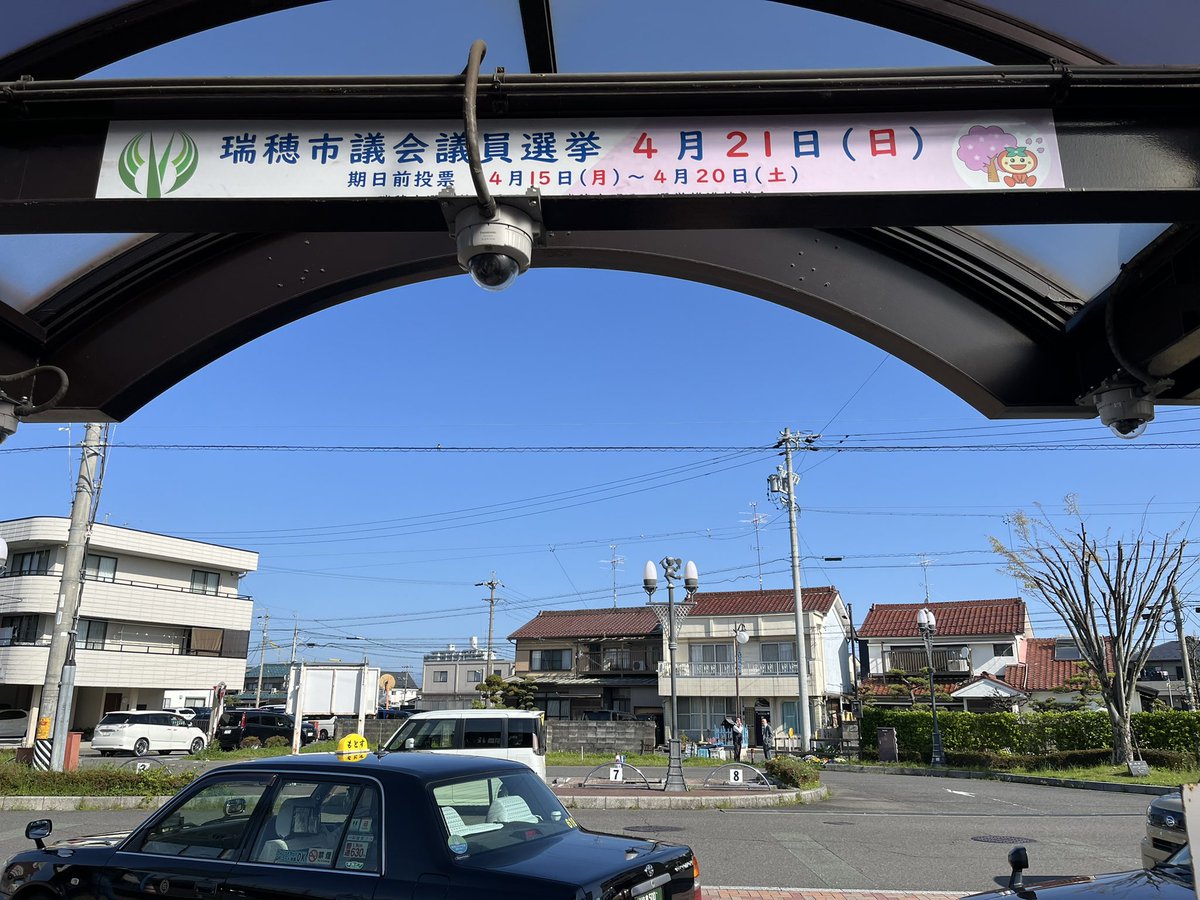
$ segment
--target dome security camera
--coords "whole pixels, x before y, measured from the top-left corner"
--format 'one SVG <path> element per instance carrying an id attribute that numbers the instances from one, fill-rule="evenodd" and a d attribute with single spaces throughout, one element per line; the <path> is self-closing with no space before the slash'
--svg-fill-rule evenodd
<path id="1" fill-rule="evenodd" d="M 1155 418 L 1154 400 L 1138 387 L 1128 385 L 1099 391 L 1095 395 L 1095 404 L 1102 422 L 1118 437 L 1125 439 L 1135 439 L 1144 432 L 1147 424 Z"/>
<path id="2" fill-rule="evenodd" d="M 533 221 L 528 215 L 509 206 L 499 205 L 494 218 L 487 219 L 477 205 L 472 205 L 459 212 L 454 221 L 458 263 L 469 273 L 476 284 L 485 290 L 500 291 L 510 286 L 530 265 L 535 229 Z"/>

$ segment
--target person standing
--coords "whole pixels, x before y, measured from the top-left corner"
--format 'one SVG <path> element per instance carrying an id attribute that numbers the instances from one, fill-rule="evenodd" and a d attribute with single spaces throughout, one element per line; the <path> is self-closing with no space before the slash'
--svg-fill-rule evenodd
<path id="1" fill-rule="evenodd" d="M 742 717 L 736 717 L 732 727 L 733 757 L 734 761 L 740 761 L 742 753 L 744 737 L 744 727 Z"/>
<path id="2" fill-rule="evenodd" d="M 762 735 L 762 742 L 764 753 L 764 759 L 769 760 L 774 756 L 775 735 L 770 723 L 766 717 L 763 717 L 761 721 L 762 727 L 761 731 Z"/>

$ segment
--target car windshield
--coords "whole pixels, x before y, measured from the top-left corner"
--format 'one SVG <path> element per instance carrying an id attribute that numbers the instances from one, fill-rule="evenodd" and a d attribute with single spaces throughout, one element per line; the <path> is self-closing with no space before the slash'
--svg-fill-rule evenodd
<path id="1" fill-rule="evenodd" d="M 1165 865 L 1174 866 L 1183 866 L 1187 868 L 1189 873 L 1191 872 L 1191 858 L 1190 845 L 1184 845 L 1179 851 L 1166 860 Z"/>
<path id="2" fill-rule="evenodd" d="M 98 724 L 103 725 L 108 725 L 127 724 L 136 720 L 135 716 L 126 712 L 113 712 L 104 715 Z"/>
<path id="3" fill-rule="evenodd" d="M 431 790 L 433 801 L 438 808 L 445 831 L 447 845 L 456 857 L 474 856 L 564 833 L 578 826 L 544 782 L 530 771 L 470 777 L 434 785 Z"/>
<path id="4" fill-rule="evenodd" d="M 220 725 L 225 726 L 235 726 L 239 725 L 243 714 L 239 711 L 227 711 L 221 716 Z"/>

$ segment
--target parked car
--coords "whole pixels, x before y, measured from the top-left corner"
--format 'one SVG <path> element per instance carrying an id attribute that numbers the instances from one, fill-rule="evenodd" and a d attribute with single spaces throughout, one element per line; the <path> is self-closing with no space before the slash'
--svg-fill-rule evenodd
<path id="1" fill-rule="evenodd" d="M 544 779 L 546 775 L 545 751 L 544 712 L 537 710 L 485 709 L 457 709 L 417 713 L 409 716 L 385 744 L 388 751 L 431 751 L 441 753 L 491 757 L 521 762 Z"/>
<path id="2" fill-rule="evenodd" d="M 1143 867 L 1151 868 L 1175 854 L 1187 843 L 1187 837 L 1181 792 L 1174 792 L 1156 797 L 1150 804 L 1147 810 L 1146 834 L 1141 840 L 1141 851 Z"/>
<path id="3" fill-rule="evenodd" d="M 197 710 L 192 707 L 179 707 L 177 708 L 166 708 L 166 711 L 174 713 L 190 721 L 195 718 L 197 714 Z"/>
<path id="4" fill-rule="evenodd" d="M 106 713 L 94 729 L 91 747 L 105 757 L 121 753 L 129 753 L 135 756 L 143 756 L 153 751 L 165 755 L 177 750 L 197 753 L 204 749 L 206 742 L 205 734 L 182 717 L 168 711 L 126 711 Z"/>
<path id="5" fill-rule="evenodd" d="M 29 725 L 29 711 L 13 709 L 0 710 L 0 739 L 25 738 Z"/>
<path id="6" fill-rule="evenodd" d="M 219 721 L 214 738 L 222 750 L 232 750 L 238 748 L 243 740 L 253 737 L 264 743 L 271 737 L 284 737 L 290 744 L 294 729 L 294 721 L 291 716 L 268 709 L 226 710 Z M 301 744 L 309 744 L 316 739 L 316 731 L 310 722 L 301 722 Z"/>
<path id="7" fill-rule="evenodd" d="M 635 898 L 639 900 L 696 900 L 699 896 L 699 865 L 689 847 L 630 836 L 583 830 L 548 787 L 524 765 L 503 760 L 418 753 L 368 755 L 359 762 L 341 761 L 333 753 L 267 758 L 209 770 L 130 833 L 44 844 L 53 827 L 48 818 L 30 822 L 25 832 L 38 846 L 11 857 L 0 872 L 0 895 L 7 897 L 220 896 L 291 898 L 380 897 L 496 898 L 502 900 L 549 897 Z"/>
<path id="8" fill-rule="evenodd" d="M 376 719 L 402 719 L 406 718 L 422 710 L 406 709 L 395 707 L 381 707 L 377 709 Z"/>
<path id="9" fill-rule="evenodd" d="M 1016 847 L 1008 854 L 1011 871 L 1006 889 L 970 895 L 962 900 L 1011 900 L 1015 897 L 1042 900 L 1195 900 L 1196 894 L 1190 848 L 1185 845 L 1175 854 L 1152 868 L 1101 875 L 1062 878 L 1025 885 L 1023 873 L 1030 863 L 1025 847 Z"/>
<path id="10" fill-rule="evenodd" d="M 329 740 L 337 737 L 337 717 L 333 715 L 311 715 L 306 713 L 302 716 L 303 722 L 311 722 L 319 740 Z M 286 714 L 286 707 L 281 705 L 272 705 L 259 708 Z"/>

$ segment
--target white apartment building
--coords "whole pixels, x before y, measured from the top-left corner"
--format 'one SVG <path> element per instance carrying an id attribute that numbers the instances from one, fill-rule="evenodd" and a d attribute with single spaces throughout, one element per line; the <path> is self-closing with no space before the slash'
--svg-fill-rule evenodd
<path id="1" fill-rule="evenodd" d="M 764 717 L 785 735 L 797 726 L 798 666 L 796 648 L 795 608 L 792 590 L 697 592 L 694 604 L 677 629 L 676 683 L 679 700 L 678 720 L 681 733 L 695 739 L 720 733 L 724 718 L 741 714 L 747 726 L 747 744 L 760 744 L 760 721 Z M 804 588 L 802 600 L 810 707 L 808 721 L 813 731 L 840 723 L 844 705 L 853 693 L 850 666 L 850 622 L 844 602 L 835 587 Z M 663 628 L 662 661 L 658 666 L 658 691 L 664 699 L 666 722 L 670 721 L 670 671 L 667 628 Z M 743 645 L 736 640 L 737 630 L 743 629 L 747 639 Z"/>
<path id="2" fill-rule="evenodd" d="M 86 560 L 76 644 L 76 688 L 70 728 L 81 731 L 93 727 L 106 711 L 162 708 L 165 695 L 210 698 L 213 687 L 223 681 L 235 692 L 244 677 L 252 615 L 252 599 L 238 592 L 241 578 L 258 567 L 258 553 L 97 523 L 93 529 Z M 33 517 L 0 522 L 0 536 L 9 544 L 9 565 L 0 578 L 0 707 L 27 709 L 37 706 L 45 675 L 64 562 L 69 520 L 62 517 Z"/>

